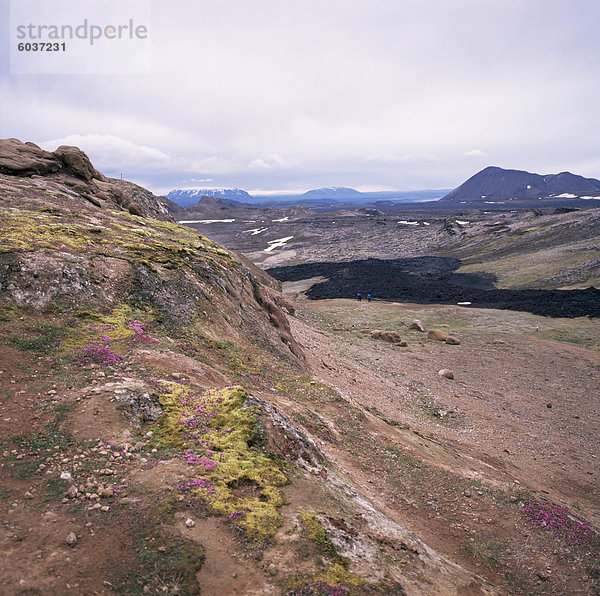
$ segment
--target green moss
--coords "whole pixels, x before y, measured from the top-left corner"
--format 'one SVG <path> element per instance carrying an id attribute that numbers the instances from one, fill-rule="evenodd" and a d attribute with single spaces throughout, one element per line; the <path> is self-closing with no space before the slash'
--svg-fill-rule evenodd
<path id="1" fill-rule="evenodd" d="M 79 253 L 99 252 L 106 255 L 124 257 L 132 261 L 141 260 L 162 265 L 168 268 L 199 265 L 234 269 L 236 266 L 229 254 L 209 239 L 186 227 L 176 224 L 141 218 L 122 212 L 108 211 L 112 218 L 100 229 L 95 221 L 74 222 L 72 213 L 63 213 L 53 208 L 51 212 L 2 208 L 0 212 L 0 252 L 31 251 L 41 248 Z"/>
<path id="2" fill-rule="evenodd" d="M 344 569 L 347 565 L 347 560 L 338 554 L 333 544 L 327 535 L 325 530 L 320 522 L 314 514 L 302 514 L 301 519 L 305 536 L 310 542 L 314 544 L 319 552 L 324 555 L 335 561 L 335 565 L 339 565 Z"/>
<path id="3" fill-rule="evenodd" d="M 164 411 L 157 435 L 158 439 L 184 450 L 184 458 L 190 463 L 193 473 L 188 481 L 181 486 L 180 499 L 198 499 L 214 514 L 227 516 L 244 534 L 248 542 L 260 547 L 272 537 L 281 525 L 281 519 L 277 509 L 285 503 L 279 487 L 289 482 L 279 462 L 251 445 L 256 434 L 257 412 L 255 408 L 245 407 L 246 393 L 241 387 L 230 386 L 211 390 L 196 396 L 189 387 L 177 383 L 163 382 L 164 392 L 159 399 Z"/>

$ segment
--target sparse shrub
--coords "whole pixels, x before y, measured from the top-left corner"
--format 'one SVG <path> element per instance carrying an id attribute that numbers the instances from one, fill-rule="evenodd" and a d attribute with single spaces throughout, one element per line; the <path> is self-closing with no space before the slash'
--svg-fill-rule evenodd
<path id="1" fill-rule="evenodd" d="M 475 537 L 464 543 L 463 550 L 472 557 L 480 562 L 485 564 L 489 567 L 495 566 L 498 564 L 497 557 L 498 551 L 501 550 L 502 546 L 501 542 L 495 539 L 486 539 L 479 537 Z"/>
<path id="2" fill-rule="evenodd" d="M 10 339 L 10 343 L 22 351 L 31 351 L 39 353 L 47 353 L 60 347 L 64 333 L 64 331 L 58 326 L 53 323 L 40 322 L 36 324 L 35 331 L 38 336 L 27 338 L 18 338 L 14 337 Z"/>

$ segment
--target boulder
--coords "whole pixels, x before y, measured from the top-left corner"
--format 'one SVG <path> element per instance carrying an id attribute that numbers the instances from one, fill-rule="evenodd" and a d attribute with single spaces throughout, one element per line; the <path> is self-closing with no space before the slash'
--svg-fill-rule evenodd
<path id="1" fill-rule="evenodd" d="M 446 378 L 451 380 L 454 379 L 454 374 L 451 370 L 447 369 L 441 369 L 438 373 L 439 376 Z"/>
<path id="2" fill-rule="evenodd" d="M 430 329 L 427 334 L 428 339 L 445 342 L 450 345 L 460 345 L 460 340 L 450 335 L 446 332 L 439 329 Z"/>
<path id="3" fill-rule="evenodd" d="M 402 339 L 399 333 L 394 331 L 384 330 L 372 330 L 369 335 L 374 339 L 380 339 L 391 343 L 408 345 Z"/>
<path id="4" fill-rule="evenodd" d="M 427 330 L 425 326 L 422 321 L 418 320 L 413 320 L 408 328 L 417 330 L 421 332 L 426 332 Z"/>
<path id="5" fill-rule="evenodd" d="M 77 178 L 81 178 L 89 182 L 94 179 L 105 181 L 105 177 L 97 170 L 93 166 L 89 158 L 82 150 L 77 147 L 71 146 L 60 146 L 51 154 L 57 157 L 61 163 L 64 170 Z"/>
<path id="6" fill-rule="evenodd" d="M 449 334 L 439 329 L 430 329 L 427 336 L 429 340 L 430 339 L 438 341 L 446 341 L 446 340 L 449 336 Z"/>

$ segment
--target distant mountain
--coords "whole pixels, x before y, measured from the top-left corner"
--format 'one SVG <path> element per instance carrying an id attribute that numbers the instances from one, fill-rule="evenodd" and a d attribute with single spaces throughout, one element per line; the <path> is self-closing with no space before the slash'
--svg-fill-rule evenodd
<path id="1" fill-rule="evenodd" d="M 239 203 L 252 201 L 251 195 L 245 191 L 240 189 L 220 189 L 198 188 L 192 188 L 190 189 L 181 189 L 173 190 L 168 193 L 167 198 L 182 207 L 188 207 L 196 204 L 203 196 L 229 200 Z"/>
<path id="2" fill-rule="evenodd" d="M 302 196 L 303 199 L 332 199 L 330 200 L 357 198 L 359 198 L 364 194 L 354 189 L 345 187 L 327 187 L 323 188 L 315 189 L 305 192 Z"/>
<path id="3" fill-rule="evenodd" d="M 203 196 L 200 200 L 186 208 L 170 209 L 171 213 L 179 219 L 183 218 L 186 219 L 191 218 L 198 219 L 213 219 L 242 217 L 246 217 L 250 213 L 256 213 L 258 209 L 247 206 L 233 200 L 219 198 L 215 197 Z"/>
<path id="4" fill-rule="evenodd" d="M 592 178 L 587 178 L 567 172 L 557 174 L 541 175 L 518 170 L 508 170 L 493 166 L 490 166 L 476 174 L 461 185 L 442 198 L 441 201 L 464 202 L 494 202 L 510 200 L 523 201 L 554 197 L 569 198 L 575 198 L 585 196 L 600 196 L 600 181 Z"/>

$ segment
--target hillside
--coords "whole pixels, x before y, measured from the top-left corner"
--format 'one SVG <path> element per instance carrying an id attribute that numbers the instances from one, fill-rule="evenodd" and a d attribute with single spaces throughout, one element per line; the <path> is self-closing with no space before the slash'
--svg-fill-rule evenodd
<path id="1" fill-rule="evenodd" d="M 518 170 L 509 170 L 491 166 L 479 172 L 442 198 L 441 202 L 491 204 L 508 201 L 517 202 L 523 202 L 549 198 L 590 200 L 596 197 L 600 198 L 600 181 L 592 178 L 586 178 L 567 172 L 556 174 L 540 175 Z"/>
<path id="2" fill-rule="evenodd" d="M 495 592 L 477 573 L 437 553 L 362 490 L 362 482 L 340 463 L 350 447 L 344 441 L 346 414 L 366 416 L 375 430 L 383 423 L 316 376 L 289 327 L 293 303 L 277 291 L 278 284 L 242 257 L 219 246 L 193 230 L 149 215 L 162 212 L 161 200 L 127 182 L 103 180 L 95 170 L 66 167 L 57 155 L 66 153 L 91 166 L 83 153 L 73 147 L 48 155 L 34 146 L 11 141 L 0 144 L 1 156 L 29 155 L 0 176 L 0 314 L 3 391 L 0 402 L 1 421 L 2 584 L 7 593 L 82 594 L 195 594 L 303 594 L 321 590 L 343 594 L 484 594 Z"/>
<path id="3" fill-rule="evenodd" d="M 126 181 L 101 180 L 83 153 L 71 147 L 50 154 L 14 141 L 0 144 L 0 160 L 26 152 L 30 159 L 0 176 L 0 381 L 1 559 L 2 589 L 8 594 L 184 594 L 313 596 L 551 594 L 594 594 L 599 576 L 597 414 L 600 321 L 587 318 L 568 320 L 498 310 L 346 300 L 307 301 L 303 294 L 315 279 L 279 284 L 243 257 L 164 216 L 161 199 Z M 464 237 L 447 231 L 462 224 L 447 221 L 431 227 L 439 245 Z M 484 249 L 488 230 L 483 222 L 469 242 Z M 376 229 L 379 216 L 356 215 Z M 539 243 L 552 218 L 538 230 Z M 50 161 L 53 169 L 35 174 Z"/>

